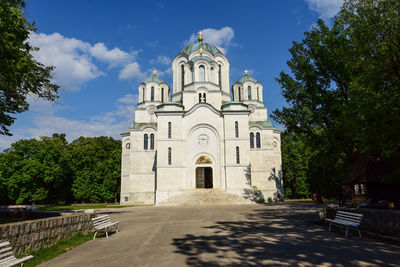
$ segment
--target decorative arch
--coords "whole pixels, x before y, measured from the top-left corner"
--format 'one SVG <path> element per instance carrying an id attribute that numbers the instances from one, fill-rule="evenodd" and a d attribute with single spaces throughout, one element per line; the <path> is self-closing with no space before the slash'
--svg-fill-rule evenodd
<path id="1" fill-rule="evenodd" d="M 193 133 L 196 130 L 200 128 L 207 128 L 212 131 L 218 141 L 220 140 L 219 134 L 216 128 L 215 129 L 212 125 L 206 124 L 198 124 L 194 126 L 193 126 L 189 131 L 187 135 L 187 141 L 189 136 L 190 137 Z"/>

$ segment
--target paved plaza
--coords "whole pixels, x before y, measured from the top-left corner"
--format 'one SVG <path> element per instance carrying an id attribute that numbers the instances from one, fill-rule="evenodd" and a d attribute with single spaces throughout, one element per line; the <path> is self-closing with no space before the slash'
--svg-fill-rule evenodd
<path id="1" fill-rule="evenodd" d="M 360 239 L 352 234 L 347 240 L 341 232 L 328 232 L 327 229 L 317 224 L 317 213 L 321 208 L 310 204 L 279 204 L 275 205 L 235 205 L 213 206 L 155 207 L 134 207 L 107 211 L 113 221 L 120 221 L 120 232 L 112 235 L 108 239 L 104 237 L 92 240 L 40 266 L 161 266 L 259 266 L 263 265 L 302 266 L 400 266 L 400 246 L 378 242 L 368 238 Z"/>

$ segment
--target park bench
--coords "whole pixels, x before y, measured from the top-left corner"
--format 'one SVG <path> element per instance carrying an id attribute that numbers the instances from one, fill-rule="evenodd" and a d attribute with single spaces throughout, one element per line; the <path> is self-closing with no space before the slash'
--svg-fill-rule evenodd
<path id="1" fill-rule="evenodd" d="M 329 231 L 331 231 L 332 224 L 341 226 L 346 228 L 345 237 L 349 236 L 348 235 L 348 230 L 349 228 L 353 228 L 358 231 L 359 236 L 360 238 L 362 237 L 358 227 L 360 224 L 363 217 L 363 214 L 351 213 L 352 212 L 337 211 L 337 212 L 334 219 L 325 219 L 330 223 L 329 227 Z"/>
<path id="2" fill-rule="evenodd" d="M 118 226 L 119 222 L 111 222 L 109 216 L 107 215 L 103 215 L 98 217 L 92 218 L 92 221 L 96 231 L 93 239 L 95 239 L 96 236 L 99 231 L 105 231 L 106 235 L 107 239 L 108 237 L 108 233 L 107 229 L 110 227 L 115 226 L 116 230 L 117 233 L 118 231 Z"/>
<path id="3" fill-rule="evenodd" d="M 9 241 L 6 242 L 4 242 L 0 243 L 0 265 L 1 267 L 12 266 L 19 264 L 21 265 L 19 266 L 23 266 L 23 263 L 29 259 L 33 258 L 33 256 L 32 255 L 26 256 L 22 258 L 17 258 L 12 254 L 14 254 L 12 248 Z"/>

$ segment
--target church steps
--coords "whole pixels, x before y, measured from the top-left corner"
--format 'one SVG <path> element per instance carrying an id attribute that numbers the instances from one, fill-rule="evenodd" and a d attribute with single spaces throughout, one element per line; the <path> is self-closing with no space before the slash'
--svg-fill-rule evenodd
<path id="1" fill-rule="evenodd" d="M 186 191 L 182 194 L 172 197 L 167 200 L 157 204 L 157 205 L 162 206 L 185 206 L 208 205 L 218 205 L 241 204 L 255 204 L 251 200 L 242 198 L 240 196 L 215 188 L 211 189 L 197 189 Z"/>

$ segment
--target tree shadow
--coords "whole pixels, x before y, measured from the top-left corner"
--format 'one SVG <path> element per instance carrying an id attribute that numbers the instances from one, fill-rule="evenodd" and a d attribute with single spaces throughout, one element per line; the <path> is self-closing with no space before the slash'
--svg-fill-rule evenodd
<path id="1" fill-rule="evenodd" d="M 257 266 L 264 265 L 302 265 L 309 266 L 322 264 L 340 266 L 357 266 L 365 264 L 371 266 L 399 266 L 398 247 L 352 236 L 346 239 L 341 233 L 328 232 L 326 228 L 313 223 L 317 218 L 316 211 L 305 205 L 278 205 L 263 209 L 258 209 L 244 215 L 245 219 L 237 221 L 223 221 L 217 222 L 213 225 L 204 227 L 208 233 L 200 235 L 188 234 L 181 238 L 174 238 L 172 243 L 176 248 L 175 253 L 186 255 L 186 264 L 193 266 L 246 266 L 253 265 Z"/>

